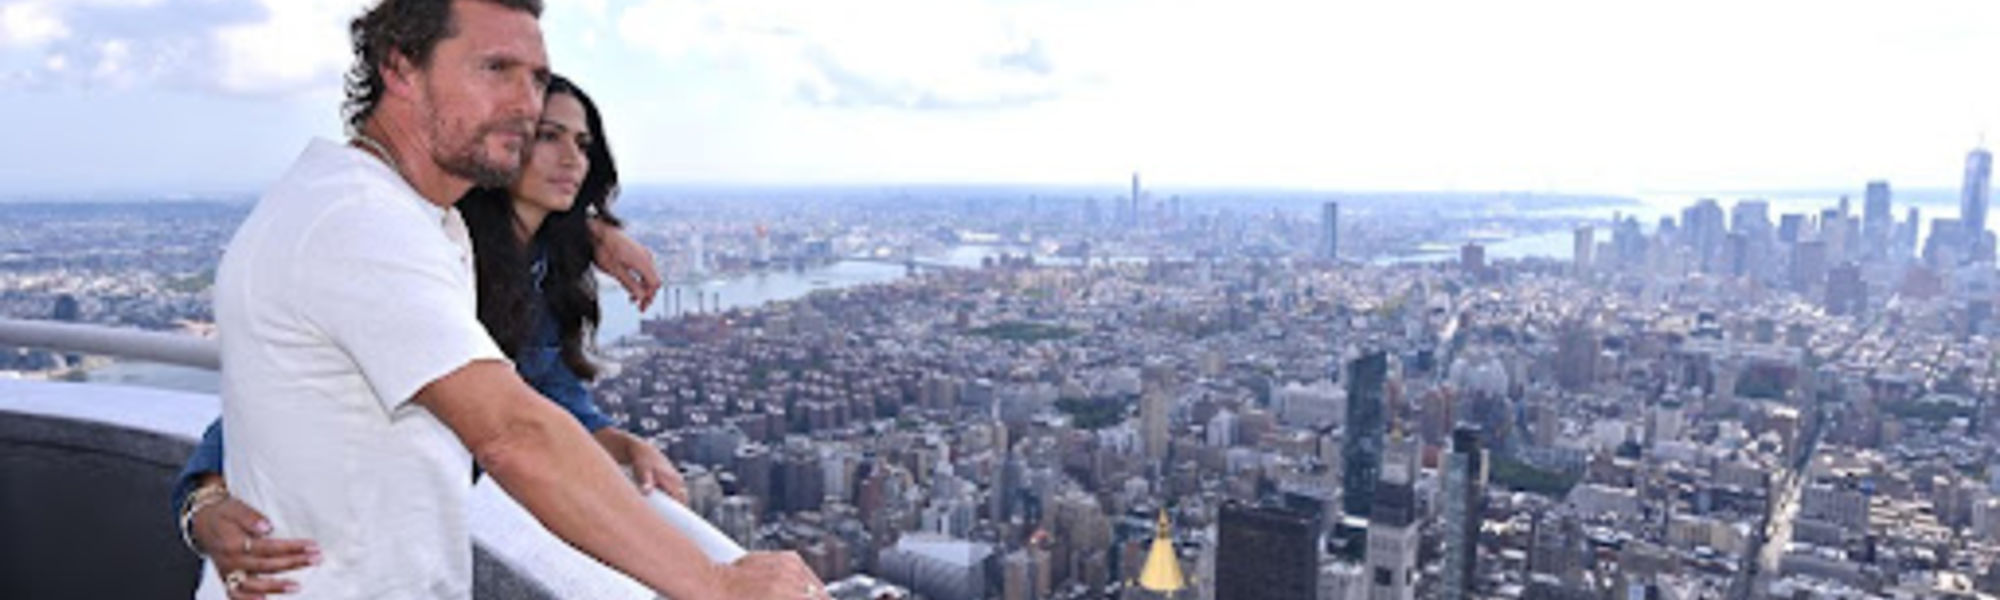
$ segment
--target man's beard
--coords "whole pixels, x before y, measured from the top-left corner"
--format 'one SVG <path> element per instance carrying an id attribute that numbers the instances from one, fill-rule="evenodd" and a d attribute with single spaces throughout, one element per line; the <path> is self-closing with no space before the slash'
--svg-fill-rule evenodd
<path id="1" fill-rule="evenodd" d="M 450 147 L 438 146 L 432 158 L 440 168 L 449 174 L 469 180 L 478 187 L 504 188 L 512 185 L 519 175 L 522 165 L 521 152 L 525 151 L 530 131 L 527 126 L 520 123 L 495 122 L 482 125 L 468 140 Z M 484 140 L 490 135 L 506 131 L 511 128 L 523 134 L 520 138 L 522 147 L 512 154 L 497 161 L 489 160 L 483 153 Z M 441 130 L 442 123 L 433 120 L 434 131 Z"/>

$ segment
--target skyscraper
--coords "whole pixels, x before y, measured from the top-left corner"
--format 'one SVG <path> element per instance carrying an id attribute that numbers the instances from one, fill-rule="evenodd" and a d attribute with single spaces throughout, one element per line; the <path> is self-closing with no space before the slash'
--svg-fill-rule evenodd
<path id="1" fill-rule="evenodd" d="M 1166 457 L 1169 441 L 1169 414 L 1172 395 L 1172 369 L 1165 364 L 1155 363 L 1146 365 L 1142 372 L 1141 417 L 1141 428 L 1143 452 L 1150 463 L 1157 464 Z"/>
<path id="2" fill-rule="evenodd" d="M 1486 268 L 1485 247 L 1475 242 L 1469 242 L 1460 248 L 1460 265 L 1464 272 L 1476 279 L 1482 278 Z"/>
<path id="3" fill-rule="evenodd" d="M 1215 599 L 1220 600 L 1314 600 L 1318 586 L 1318 550 L 1316 542 L 1319 526 L 1309 515 L 1273 507 L 1255 507 L 1229 503 L 1220 507 L 1218 519 L 1218 542 L 1215 572 Z"/>
<path id="4" fill-rule="evenodd" d="M 1867 308 L 1867 287 L 1862 278 L 1860 267 L 1854 263 L 1849 262 L 1833 268 L 1828 273 L 1823 306 L 1833 315 L 1857 315 Z"/>
<path id="5" fill-rule="evenodd" d="M 1910 207 L 1907 211 L 1907 218 L 1897 225 L 1896 234 L 1892 242 L 1892 250 L 1889 255 L 1893 258 L 1900 259 L 1905 259 L 1909 257 L 1916 251 L 1921 227 L 1921 213 L 1917 207 Z"/>
<path id="6" fill-rule="evenodd" d="M 1819 215 L 1818 230 L 1818 239 L 1826 245 L 1826 255 L 1830 260 L 1845 256 L 1845 250 L 1850 243 L 1845 238 L 1844 217 L 1840 215 L 1837 209 L 1823 209 Z"/>
<path id="7" fill-rule="evenodd" d="M 1131 187 L 1131 191 L 1128 201 L 1129 208 L 1127 213 L 1130 225 L 1136 226 L 1141 223 L 1141 188 L 1140 175 L 1137 171 L 1132 174 Z"/>
<path id="8" fill-rule="evenodd" d="M 1863 226 L 1863 235 L 1866 245 L 1864 254 L 1873 260 L 1889 257 L 1895 223 L 1891 203 L 1891 190 L 1888 181 L 1876 180 L 1868 182 L 1865 195 Z"/>
<path id="9" fill-rule="evenodd" d="M 1571 320 L 1562 324 L 1558 332 L 1558 346 L 1555 360 L 1557 382 L 1563 389 L 1577 391 L 1587 389 L 1596 383 L 1599 359 L 1602 352 L 1602 343 L 1596 331 L 1587 323 L 1580 320 Z"/>
<path id="10" fill-rule="evenodd" d="M 1967 155 L 1961 199 L 1960 217 L 1962 253 L 1961 260 L 1968 262 L 1991 260 L 1993 251 L 1987 243 L 1986 227 L 1989 204 L 1992 155 L 1985 148 L 1976 148 Z"/>
<path id="11" fill-rule="evenodd" d="M 1931 222 L 1930 234 L 1923 244 L 1922 257 L 1927 266 L 1938 269 L 1947 269 L 1959 265 L 1962 259 L 1965 233 L 1959 219 L 1933 218 Z"/>
<path id="12" fill-rule="evenodd" d="M 1773 225 L 1770 216 L 1769 201 L 1756 199 L 1739 200 L 1731 209 L 1730 231 L 1743 234 L 1753 243 L 1768 241 L 1774 234 Z"/>
<path id="13" fill-rule="evenodd" d="M 1386 352 L 1373 351 L 1350 362 L 1346 372 L 1348 398 L 1345 430 L 1342 440 L 1342 509 L 1347 516 L 1368 517 L 1374 505 L 1374 488 L 1379 477 L 1386 431 L 1385 397 L 1388 366 Z"/>
<path id="14" fill-rule="evenodd" d="M 1732 277 L 1744 277 L 1749 275 L 1756 264 L 1756 246 L 1750 241 L 1750 237 L 1746 234 L 1741 232 L 1731 232 L 1725 236 L 1724 253 L 1724 267 L 1723 272 Z"/>
<path id="15" fill-rule="evenodd" d="M 1730 234 L 1724 236 L 1725 272 L 1733 276 L 1767 279 L 1775 273 L 1769 264 L 1775 248 L 1776 228 L 1771 219 L 1769 202 L 1761 199 L 1745 199 L 1737 202 L 1731 209 Z"/>
<path id="16" fill-rule="evenodd" d="M 1594 228 L 1586 225 L 1575 228 L 1573 235 L 1573 249 L 1574 269 L 1577 275 L 1587 274 L 1593 266 L 1594 262 L 1593 258 L 1595 243 Z"/>
<path id="17" fill-rule="evenodd" d="M 1646 261 L 1648 241 L 1636 217 L 1628 215 L 1617 221 L 1612 233 L 1612 244 L 1613 245 L 1617 268 L 1626 268 L 1643 267 Z"/>
<path id="18" fill-rule="evenodd" d="M 1794 290 L 1802 294 L 1810 294 L 1824 284 L 1827 267 L 1828 245 L 1822 240 L 1807 240 L 1793 245 L 1790 279 Z"/>
<path id="19" fill-rule="evenodd" d="M 1338 260 L 1339 239 L 1338 222 L 1339 203 L 1330 201 L 1323 204 L 1321 213 L 1319 248 L 1317 254 L 1321 258 L 1328 260 Z"/>
<path id="20" fill-rule="evenodd" d="M 1484 501 L 1488 472 L 1486 452 L 1480 445 L 1479 430 L 1471 427 L 1461 427 L 1453 432 L 1451 453 L 1447 456 L 1443 475 L 1443 521 L 1445 566 L 1441 581 L 1444 600 L 1463 600 L 1472 598 L 1477 578 L 1477 551 L 1483 519 Z"/>
<path id="21" fill-rule="evenodd" d="M 1414 439 L 1404 439 L 1399 435 L 1385 446 L 1380 478 L 1374 490 L 1373 508 L 1369 521 L 1366 561 L 1371 573 L 1371 600 L 1414 600 L 1417 555 L 1420 538 L 1418 533 L 1419 513 L 1414 487 L 1419 465 L 1420 444 Z"/>
<path id="22" fill-rule="evenodd" d="M 1682 234 L 1687 246 L 1693 251 L 1697 270 L 1706 273 L 1716 273 L 1721 265 L 1721 257 L 1726 230 L 1723 212 L 1718 202 L 1713 199 L 1701 199 L 1697 204 L 1684 210 L 1682 221 L 1683 230 Z"/>
<path id="23" fill-rule="evenodd" d="M 1778 241 L 1784 247 L 1790 247 L 1806 237 L 1806 215 L 1793 213 L 1781 215 L 1778 228 Z"/>

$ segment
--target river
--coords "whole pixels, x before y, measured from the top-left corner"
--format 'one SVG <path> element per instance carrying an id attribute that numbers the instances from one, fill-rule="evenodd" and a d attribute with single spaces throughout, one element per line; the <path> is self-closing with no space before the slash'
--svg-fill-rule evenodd
<path id="1" fill-rule="evenodd" d="M 643 317 L 654 318 L 668 315 L 678 291 L 683 312 L 695 312 L 695 293 L 702 293 L 704 310 L 758 307 L 766 303 L 799 298 L 818 290 L 828 290 L 895 281 L 907 276 L 905 266 L 871 262 L 844 261 L 799 270 L 785 269 L 735 275 L 701 282 L 666 285 Z M 208 393 L 219 393 L 219 378 L 214 371 L 135 361 L 115 361 L 86 373 L 87 381 Z M 600 344 L 609 345 L 639 332 L 641 316 L 620 287 L 607 278 L 600 278 L 600 302 L 602 317 L 598 335 Z M 923 257 L 927 261 L 976 268 L 984 258 L 1007 252 L 1022 252 L 1021 248 L 985 246 L 959 246 L 941 255 Z"/>

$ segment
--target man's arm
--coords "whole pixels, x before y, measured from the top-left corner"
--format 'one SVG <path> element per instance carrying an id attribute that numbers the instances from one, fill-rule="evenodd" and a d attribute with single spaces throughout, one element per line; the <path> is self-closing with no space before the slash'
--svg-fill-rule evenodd
<path id="1" fill-rule="evenodd" d="M 540 398 L 502 361 L 476 360 L 425 386 L 412 401 L 427 408 L 452 429 L 496 482 L 557 536 L 583 552 L 667 596 L 681 600 L 808 597 L 807 591 L 824 589 L 795 555 L 756 555 L 729 566 L 715 565 L 690 541 L 654 514 L 590 435 L 552 403 Z"/>

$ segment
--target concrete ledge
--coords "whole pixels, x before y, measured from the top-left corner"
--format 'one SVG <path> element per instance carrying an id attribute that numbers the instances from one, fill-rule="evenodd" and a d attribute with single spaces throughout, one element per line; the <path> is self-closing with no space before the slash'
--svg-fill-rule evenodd
<path id="1" fill-rule="evenodd" d="M 0 380 L 0 533 L 0 598 L 29 600 L 44 598 L 191 598 L 202 563 L 182 543 L 169 505 L 172 482 L 204 427 L 218 414 L 219 402 L 213 396 L 106 385 Z M 552 593 L 537 574 L 554 565 L 517 565 L 507 557 L 535 555 L 513 547 L 488 548 L 489 543 L 512 544 L 513 538 L 552 538 L 530 519 L 532 530 L 493 534 L 523 527 L 519 522 L 489 522 L 490 517 L 473 514 L 475 597 L 545 599 L 587 596 Z M 600 581 L 603 570 L 571 574 L 573 586 Z"/>

